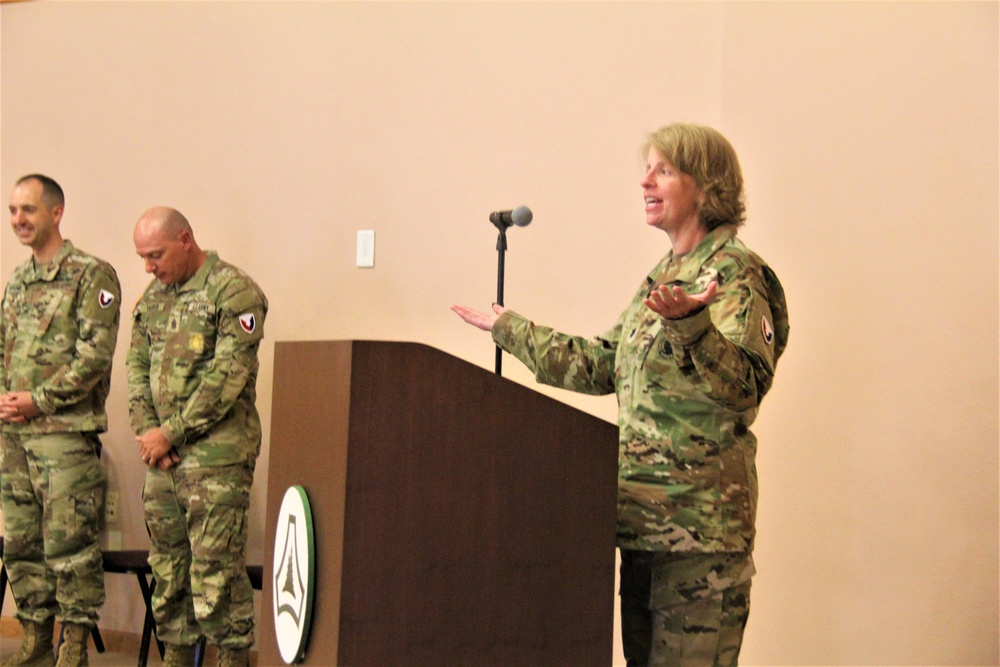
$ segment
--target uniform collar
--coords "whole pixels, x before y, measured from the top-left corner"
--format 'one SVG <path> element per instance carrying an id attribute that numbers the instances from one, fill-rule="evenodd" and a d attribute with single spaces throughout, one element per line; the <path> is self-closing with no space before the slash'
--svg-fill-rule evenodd
<path id="1" fill-rule="evenodd" d="M 56 278 L 62 263 L 70 254 L 74 249 L 72 242 L 68 239 L 64 239 L 63 245 L 50 261 L 39 266 L 35 261 L 33 256 L 31 260 L 31 265 L 33 269 L 33 279 L 50 282 Z"/>
<path id="2" fill-rule="evenodd" d="M 205 251 L 206 259 L 198 269 L 194 275 L 177 288 L 177 292 L 195 291 L 203 290 L 207 283 L 208 277 L 219 258 L 217 252 L 210 250 Z"/>
<path id="3" fill-rule="evenodd" d="M 709 232 L 692 251 L 675 257 L 672 249 L 668 256 L 668 263 L 677 266 L 676 279 L 685 282 L 692 282 L 696 280 L 700 272 L 701 266 L 727 242 L 736 236 L 737 230 L 736 225 L 726 224 L 720 226 Z"/>

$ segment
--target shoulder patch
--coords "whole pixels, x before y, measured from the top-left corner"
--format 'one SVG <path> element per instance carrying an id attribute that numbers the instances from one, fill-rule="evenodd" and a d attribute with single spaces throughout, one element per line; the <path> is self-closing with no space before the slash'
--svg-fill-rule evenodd
<path id="1" fill-rule="evenodd" d="M 114 303 L 115 299 L 115 295 L 109 291 L 104 289 L 100 289 L 98 296 L 98 301 L 99 305 L 102 309 L 106 309 Z"/>
<path id="2" fill-rule="evenodd" d="M 242 314 L 238 317 L 241 328 L 243 329 L 245 333 L 250 334 L 254 333 L 256 326 L 256 320 L 253 312 L 247 312 Z"/>
<path id="3" fill-rule="evenodd" d="M 774 331 L 772 326 L 765 316 L 762 316 L 761 323 L 762 334 L 766 344 L 771 345 L 774 339 Z"/>

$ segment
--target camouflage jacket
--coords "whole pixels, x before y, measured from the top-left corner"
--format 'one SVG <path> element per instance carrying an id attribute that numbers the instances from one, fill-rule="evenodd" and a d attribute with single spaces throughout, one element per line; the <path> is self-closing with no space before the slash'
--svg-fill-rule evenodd
<path id="1" fill-rule="evenodd" d="M 110 377 L 119 323 L 120 287 L 115 271 L 108 263 L 76 249 L 67 239 L 51 261 L 38 267 L 32 257 L 16 268 L 5 290 L 2 305 L 3 317 L 0 326 L 0 385 L 4 391 L 29 391 L 41 415 L 23 424 L 2 424 L 5 431 L 29 434 L 64 432 L 103 432 L 108 428 L 105 403 L 110 387 Z"/>
<path id="2" fill-rule="evenodd" d="M 134 309 L 130 348 L 126 360 L 128 377 L 130 420 L 133 431 L 139 435 L 158 425 L 180 455 L 183 467 L 218 466 L 256 460 L 261 444 L 261 424 L 255 404 L 258 354 L 267 308 L 267 298 L 253 280 L 241 270 L 219 259 L 217 253 L 209 251 L 207 259 L 193 276 L 181 285 L 165 285 L 153 279 Z"/>
<path id="3" fill-rule="evenodd" d="M 711 232 L 692 252 L 676 257 L 671 252 L 649 273 L 611 331 L 592 339 L 569 336 L 535 324 L 508 310 L 493 326 L 493 340 L 532 369 L 539 382 L 591 394 L 617 393 L 619 406 L 618 545 L 627 549 L 679 552 L 745 552 L 752 549 L 757 496 L 755 463 L 756 439 L 749 429 L 772 382 L 776 362 L 788 340 L 788 319 L 783 289 L 772 270 L 735 237 L 735 228 L 726 225 Z M 665 320 L 648 309 L 642 301 L 659 284 L 679 285 L 692 294 L 700 292 L 713 280 L 718 282 L 718 292 L 712 305 L 680 320 Z"/>

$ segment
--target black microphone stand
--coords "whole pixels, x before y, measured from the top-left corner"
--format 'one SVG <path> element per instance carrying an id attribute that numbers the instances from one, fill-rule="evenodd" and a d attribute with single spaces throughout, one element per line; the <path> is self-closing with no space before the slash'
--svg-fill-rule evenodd
<path id="1" fill-rule="evenodd" d="M 506 231 L 511 225 L 526 226 L 531 222 L 532 216 L 531 210 L 524 206 L 520 206 L 510 211 L 500 211 L 490 214 L 490 221 L 497 228 L 499 233 L 497 242 L 498 262 L 498 278 L 496 304 L 503 307 L 504 303 L 504 266 L 505 252 L 507 248 Z M 496 374 L 500 375 L 502 367 L 502 351 L 499 345 L 496 346 L 495 364 Z"/>
<path id="2" fill-rule="evenodd" d="M 505 252 L 507 248 L 506 235 L 506 227 L 501 220 L 494 223 L 499 231 L 497 243 L 498 261 L 498 268 L 497 291 L 496 303 L 502 307 L 504 304 L 503 298 L 504 290 L 504 270 Z M 501 375 L 502 363 L 502 351 L 498 344 L 495 351 L 495 370 L 496 374 Z"/>

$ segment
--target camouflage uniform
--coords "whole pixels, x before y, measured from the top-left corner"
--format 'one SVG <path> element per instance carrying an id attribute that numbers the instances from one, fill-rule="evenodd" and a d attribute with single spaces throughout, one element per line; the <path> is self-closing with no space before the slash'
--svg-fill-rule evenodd
<path id="1" fill-rule="evenodd" d="M 101 445 L 97 433 L 107 430 L 106 402 L 119 322 L 120 286 L 114 269 L 107 263 L 76 249 L 68 239 L 50 262 L 38 267 L 33 258 L 18 266 L 5 290 L 0 338 L 0 385 L 3 391 L 28 391 L 41 414 L 28 422 L 2 425 L 1 491 L 4 522 L 4 560 L 18 607 L 17 618 L 40 623 L 58 613 L 64 622 L 93 627 L 105 598 L 101 552 L 99 518 L 103 502 L 103 473 L 99 458 Z"/>
<path id="2" fill-rule="evenodd" d="M 611 331 L 592 339 L 568 336 L 535 324 L 508 310 L 492 327 L 495 342 L 530 367 L 539 382 L 589 394 L 617 393 L 619 408 L 618 544 L 625 562 L 637 557 L 652 583 L 649 606 L 654 610 L 650 664 L 657 664 L 683 633 L 672 619 L 673 606 L 715 597 L 728 623 L 739 623 L 739 637 L 721 640 L 738 644 L 728 652 L 734 663 L 748 604 L 757 493 L 755 462 L 756 440 L 749 428 L 772 381 L 775 365 L 787 342 L 788 320 L 783 289 L 772 270 L 736 238 L 736 228 L 728 225 L 712 230 L 694 250 L 682 256 L 667 255 L 645 279 Z M 701 293 L 711 281 L 718 281 L 718 292 L 712 305 L 680 320 L 663 320 L 642 302 L 658 284 L 678 285 L 689 293 Z M 643 594 L 625 589 L 622 595 Z"/>
<path id="3" fill-rule="evenodd" d="M 250 488 L 261 441 L 261 425 L 255 405 L 259 349 L 267 307 L 267 299 L 251 278 L 210 251 L 200 269 L 182 285 L 165 285 L 153 280 L 134 309 L 130 351 L 127 356 L 131 426 L 138 435 L 158 426 L 180 456 L 181 462 L 165 472 L 150 467 L 143 492 L 144 513 L 151 540 L 150 562 L 156 582 L 153 604 L 159 638 L 169 644 L 189 646 L 203 634 L 214 644 L 228 648 L 249 647 L 253 642 L 253 603 L 251 586 L 245 570 L 245 549 Z"/>

